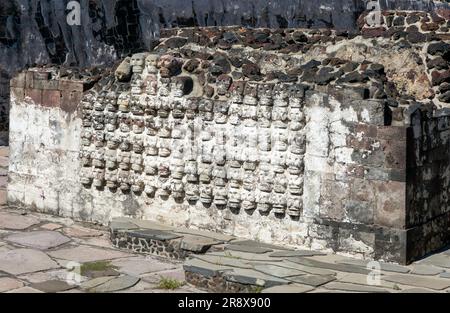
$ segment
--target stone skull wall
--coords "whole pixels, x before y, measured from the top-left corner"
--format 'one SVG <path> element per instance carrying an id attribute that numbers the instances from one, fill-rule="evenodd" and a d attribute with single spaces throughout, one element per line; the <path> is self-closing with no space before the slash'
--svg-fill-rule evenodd
<path id="1" fill-rule="evenodd" d="M 128 216 L 156 220 L 174 225 L 221 231 L 242 237 L 299 247 L 330 250 L 342 253 L 406 263 L 444 244 L 448 241 L 441 237 L 447 226 L 446 203 L 440 213 L 411 222 L 411 217 L 422 202 L 435 206 L 419 188 L 411 177 L 409 158 L 416 155 L 410 128 L 414 123 L 433 124 L 423 116 L 413 123 L 415 108 L 423 108 L 388 79 L 383 65 L 367 61 L 359 62 L 333 57 L 316 59 L 312 56 L 326 44 L 337 46 L 348 39 L 348 34 L 327 30 L 315 31 L 224 28 L 168 30 L 152 52 L 136 54 L 123 60 L 113 71 L 108 70 L 89 76 L 74 73 L 71 78 L 64 69 L 33 69 L 11 80 L 11 160 L 8 195 L 10 203 L 78 219 L 106 223 L 114 216 Z M 445 197 L 448 187 L 445 176 L 435 173 L 442 185 L 434 185 L 437 196 Z M 444 133 L 423 136 L 442 136 L 435 146 L 448 155 L 448 139 Z M 420 169 L 417 180 L 427 179 L 427 170 L 436 164 L 425 152 L 429 164 Z M 418 245 L 418 234 L 425 234 Z M 433 233 L 426 231 L 435 225 Z"/>

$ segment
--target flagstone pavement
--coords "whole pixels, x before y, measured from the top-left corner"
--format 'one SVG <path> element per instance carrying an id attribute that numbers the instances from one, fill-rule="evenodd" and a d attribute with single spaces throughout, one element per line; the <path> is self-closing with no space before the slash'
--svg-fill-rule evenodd
<path id="1" fill-rule="evenodd" d="M 399 293 L 450 292 L 450 250 L 442 251 L 409 266 L 381 263 L 381 277 L 377 284 L 373 285 L 366 267 L 367 262 L 336 255 L 283 249 L 250 241 L 231 240 L 224 248 L 224 252 L 215 251 L 204 254 L 194 254 L 185 261 L 176 261 L 154 256 L 139 254 L 115 248 L 111 242 L 109 229 L 100 226 L 75 222 L 70 219 L 21 210 L 6 204 L 7 164 L 8 149 L 0 146 L 0 293 L 39 293 L 46 292 L 81 293 L 85 292 L 182 293 L 197 293 L 206 292 L 186 283 L 184 269 L 201 273 L 226 270 L 226 277 L 235 282 L 243 283 L 262 280 L 267 283 L 259 292 L 315 293 L 320 292 L 384 292 Z M 217 234 L 211 241 L 218 240 Z"/>

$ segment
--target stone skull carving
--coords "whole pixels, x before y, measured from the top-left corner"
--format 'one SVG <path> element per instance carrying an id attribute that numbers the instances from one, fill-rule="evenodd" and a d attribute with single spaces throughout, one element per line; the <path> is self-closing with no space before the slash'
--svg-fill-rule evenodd
<path id="1" fill-rule="evenodd" d="M 274 84 L 269 83 L 265 83 L 263 84 L 259 84 L 258 86 L 258 90 L 259 104 L 263 106 L 271 106 L 273 103 L 273 92 Z"/>
<path id="2" fill-rule="evenodd" d="M 305 92 L 305 86 L 298 84 L 294 84 L 289 87 L 289 106 L 292 108 L 301 108 L 303 105 L 304 96 Z"/>
<path id="3" fill-rule="evenodd" d="M 225 96 L 228 92 L 232 83 L 232 79 L 229 75 L 223 74 L 218 76 L 216 81 L 217 85 L 217 91 L 218 95 L 223 96 Z"/>
<path id="4" fill-rule="evenodd" d="M 178 98 L 188 94 L 193 90 L 193 81 L 191 77 L 185 76 L 178 76 L 171 79 L 171 91 L 173 96 Z"/>
<path id="5" fill-rule="evenodd" d="M 146 57 L 146 53 L 136 53 L 138 54 L 134 54 L 131 58 L 130 64 L 132 67 L 133 74 L 134 73 L 142 73 L 145 65 Z"/>
<path id="6" fill-rule="evenodd" d="M 145 61 L 147 72 L 147 73 L 152 74 L 156 74 L 158 73 L 158 69 L 157 65 L 159 60 L 159 56 L 160 55 L 151 53 L 146 57 Z"/>
<path id="7" fill-rule="evenodd" d="M 230 88 L 231 96 L 231 101 L 235 103 L 243 103 L 244 94 L 244 90 L 246 85 L 246 83 L 242 81 L 237 81 L 233 82 Z"/>
<path id="8" fill-rule="evenodd" d="M 112 112 L 116 112 L 118 108 L 117 105 L 117 96 L 115 92 L 113 91 L 111 91 L 107 93 L 106 98 L 106 107 L 107 111 Z"/>
<path id="9" fill-rule="evenodd" d="M 130 95 L 129 92 L 122 92 L 119 96 L 117 102 L 120 111 L 125 113 L 129 112 L 130 99 Z"/>
<path id="10" fill-rule="evenodd" d="M 116 169 L 117 167 L 117 151 L 115 150 L 107 149 L 105 152 L 105 167 L 108 169 Z"/>
<path id="11" fill-rule="evenodd" d="M 246 104 L 252 106 L 256 106 L 258 102 L 258 84 L 253 82 L 247 82 L 244 92 L 244 97 L 243 101 L 245 105 Z"/>

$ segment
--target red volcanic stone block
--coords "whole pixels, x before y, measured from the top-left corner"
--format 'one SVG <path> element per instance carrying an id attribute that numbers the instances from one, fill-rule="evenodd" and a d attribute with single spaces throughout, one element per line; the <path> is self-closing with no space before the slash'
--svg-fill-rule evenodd
<path id="1" fill-rule="evenodd" d="M 421 25 L 421 30 L 424 31 L 435 31 L 439 29 L 439 24 L 435 23 L 425 23 Z"/>
<path id="2" fill-rule="evenodd" d="M 406 185 L 404 182 L 388 181 L 374 181 L 372 182 L 375 193 L 376 203 L 374 215 L 374 224 L 381 226 L 392 227 L 401 229 L 405 227 L 406 213 Z"/>
<path id="3" fill-rule="evenodd" d="M 374 28 L 366 28 L 362 29 L 362 33 L 363 37 L 368 38 L 381 37 L 385 36 L 386 31 L 385 28 L 381 27 L 376 27 Z"/>
<path id="4" fill-rule="evenodd" d="M 447 70 L 442 72 L 434 71 L 431 74 L 432 80 L 432 84 L 433 86 L 437 86 L 444 82 L 450 82 L 450 70 Z"/>
<path id="5" fill-rule="evenodd" d="M 61 91 L 61 103 L 60 105 L 62 110 L 69 113 L 75 112 L 77 110 L 78 106 L 81 101 L 83 94 L 81 93 L 83 92 L 66 90 L 67 91 Z"/>
<path id="6" fill-rule="evenodd" d="M 379 126 L 377 132 L 377 137 L 378 139 L 389 140 L 406 141 L 407 139 L 407 128 L 403 127 L 395 126 Z"/>
<path id="7" fill-rule="evenodd" d="M 450 9 L 439 9 L 434 12 L 443 18 L 447 20 L 450 20 Z"/>
<path id="8" fill-rule="evenodd" d="M 59 83 L 59 90 L 64 91 L 76 91 L 83 92 L 84 89 L 83 84 L 83 83 L 78 81 L 64 80 L 60 80 Z"/>
<path id="9" fill-rule="evenodd" d="M 42 105 L 48 107 L 59 107 L 61 103 L 61 94 L 59 90 L 43 90 L 42 95 Z"/>
<path id="10" fill-rule="evenodd" d="M 385 157 L 384 166 L 387 168 L 402 169 L 406 169 L 406 154 L 407 150 L 405 141 L 385 140 L 381 140 L 381 144 Z"/>
<path id="11" fill-rule="evenodd" d="M 42 90 L 34 89 L 26 89 L 25 92 L 25 96 L 31 98 L 33 102 L 37 105 L 41 105 L 42 101 Z"/>

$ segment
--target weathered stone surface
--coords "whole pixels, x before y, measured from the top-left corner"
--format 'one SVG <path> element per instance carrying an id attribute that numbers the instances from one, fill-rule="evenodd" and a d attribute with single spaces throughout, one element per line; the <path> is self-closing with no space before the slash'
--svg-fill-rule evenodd
<path id="1" fill-rule="evenodd" d="M 290 284 L 288 285 L 279 285 L 264 289 L 261 293 L 305 293 L 310 291 L 314 289 L 313 287 L 299 284 Z"/>
<path id="2" fill-rule="evenodd" d="M 120 230 L 129 230 L 138 229 L 139 227 L 135 224 L 129 221 L 127 221 L 113 220 L 110 224 L 110 226 L 111 230 L 115 231 Z"/>
<path id="3" fill-rule="evenodd" d="M 296 276 L 285 278 L 290 281 L 311 286 L 316 287 L 326 284 L 332 281 L 336 280 L 336 277 L 331 275 L 302 275 L 300 276 Z"/>
<path id="4" fill-rule="evenodd" d="M 258 264 L 253 266 L 253 268 L 257 271 L 270 275 L 281 278 L 285 278 L 291 276 L 305 275 L 307 273 L 292 268 L 288 268 L 270 264 Z"/>
<path id="5" fill-rule="evenodd" d="M 217 241 L 217 240 L 205 237 L 185 234 L 182 239 L 180 247 L 185 250 L 191 251 L 197 253 L 201 253 L 206 251 L 213 245 L 214 245 L 222 243 L 222 241 Z"/>
<path id="6" fill-rule="evenodd" d="M 159 240 L 164 241 L 179 238 L 182 236 L 176 234 L 165 231 L 146 229 L 141 230 L 137 229 L 139 230 L 131 230 L 129 231 L 129 235 L 135 237 L 148 239 Z"/>
<path id="7" fill-rule="evenodd" d="M 355 265 L 347 264 L 336 264 L 323 262 L 315 260 L 313 260 L 305 258 L 290 258 L 289 260 L 292 262 L 300 264 L 305 266 L 322 268 L 337 271 L 354 273 L 367 274 L 371 271 L 368 270 Z"/>
<path id="8" fill-rule="evenodd" d="M 4 212 L 0 212 L 0 228 L 4 229 L 19 230 L 23 230 L 33 225 L 35 225 L 39 223 L 38 219 L 30 216 L 26 216 L 10 213 Z"/>
<path id="9" fill-rule="evenodd" d="M 201 236 L 214 239 L 219 241 L 228 242 L 236 238 L 233 236 L 228 235 L 209 231 L 191 229 L 181 228 L 176 228 L 173 232 L 180 234 L 189 234 L 194 235 Z"/>
<path id="10" fill-rule="evenodd" d="M 335 276 L 337 272 L 325 269 L 307 266 L 302 265 L 288 260 L 284 260 L 276 265 L 295 269 L 309 274 L 318 275 L 328 275 Z"/>
<path id="11" fill-rule="evenodd" d="M 17 249 L 4 252 L 0 252 L 0 271 L 2 271 L 15 275 L 58 268 L 58 264 L 52 260 L 44 253 L 40 251 L 29 249 Z"/>
<path id="12" fill-rule="evenodd" d="M 394 264 L 382 262 L 378 262 L 377 264 L 379 264 L 381 270 L 383 271 L 390 272 L 403 273 L 407 273 L 411 270 L 410 269 L 406 267 Z M 345 260 L 343 261 L 339 261 L 336 263 L 343 264 L 354 265 L 359 266 L 363 268 L 367 268 L 367 266 L 370 261 L 356 260 Z"/>
<path id="13" fill-rule="evenodd" d="M 127 274 L 131 276 L 138 276 L 142 274 L 154 272 L 158 272 L 175 268 L 173 264 L 164 263 L 152 258 L 133 257 L 133 258 L 114 260 L 110 263 L 114 266 L 118 267 L 118 271 Z"/>
<path id="14" fill-rule="evenodd" d="M 443 272 L 443 269 L 437 267 L 425 265 L 423 265 L 417 264 L 419 265 L 414 265 L 413 269 L 411 270 L 411 274 L 420 275 L 429 275 L 431 276 L 436 275 Z"/>
<path id="15" fill-rule="evenodd" d="M 255 285 L 265 287 L 269 287 L 279 285 L 287 284 L 288 282 L 287 280 L 268 275 L 253 270 L 247 269 L 233 269 L 233 271 L 228 272 L 224 272 L 223 275 L 226 280 L 243 284 L 248 285 Z"/>
<path id="16" fill-rule="evenodd" d="M 219 252 L 210 252 L 208 255 L 226 258 L 230 258 L 248 261 L 262 261 L 275 262 L 279 262 L 283 259 L 270 257 L 268 253 L 264 254 L 258 253 L 256 254 L 238 251 L 237 251 L 227 250 L 229 251 Z"/>
<path id="17" fill-rule="evenodd" d="M 296 250 L 294 251 L 277 251 L 270 254 L 271 257 L 301 257 L 310 256 L 321 255 L 325 255 L 325 253 L 316 251 L 302 250 Z"/>
<path id="18" fill-rule="evenodd" d="M 39 227 L 45 230 L 53 231 L 59 229 L 63 227 L 62 225 L 54 223 L 47 223 L 42 225 Z"/>
<path id="19" fill-rule="evenodd" d="M 26 286 L 24 287 L 23 287 L 6 292 L 8 293 L 43 293 L 42 291 Z"/>
<path id="20" fill-rule="evenodd" d="M 48 293 L 53 293 L 70 290 L 76 287 L 75 285 L 71 285 L 63 281 L 55 280 L 50 280 L 52 281 L 47 281 L 39 283 L 34 283 L 29 286 L 29 287 Z"/>
<path id="21" fill-rule="evenodd" d="M 270 244 L 252 240 L 233 240 L 231 243 L 234 245 L 239 245 L 252 246 L 270 249 L 275 250 L 292 250 L 288 248 L 287 247 L 278 245 Z"/>
<path id="22" fill-rule="evenodd" d="M 205 255 L 192 255 L 193 258 L 201 260 L 207 262 L 211 264 L 226 266 L 229 266 L 241 268 L 245 268 L 249 269 L 253 266 L 246 260 L 234 257 L 227 257 L 224 255 L 215 255 L 211 253 L 209 253 Z"/>
<path id="23" fill-rule="evenodd" d="M 79 246 L 77 247 L 60 249 L 55 251 L 52 251 L 47 254 L 55 258 L 71 261 L 81 262 L 82 263 L 113 259 L 122 258 L 130 256 L 130 254 L 118 251 L 112 250 L 102 249 L 85 246 Z"/>
<path id="24" fill-rule="evenodd" d="M 88 291 L 90 292 L 99 293 L 107 293 L 126 289 L 131 287 L 137 284 L 140 280 L 140 278 L 135 277 L 126 275 L 116 278 L 114 278 L 94 287 L 89 289 Z"/>
<path id="25" fill-rule="evenodd" d="M 411 288 L 407 289 L 400 291 L 400 293 L 435 293 L 435 291 L 429 289 L 419 288 Z"/>
<path id="26" fill-rule="evenodd" d="M 97 237 L 101 236 L 105 233 L 99 230 L 91 229 L 79 226 L 74 226 L 70 227 L 64 228 L 63 232 L 68 236 L 73 237 L 81 237 L 79 238 L 88 237 Z"/>
<path id="27" fill-rule="evenodd" d="M 441 279 L 437 278 L 431 278 L 422 276 L 404 275 L 398 274 L 396 275 L 392 275 L 382 276 L 382 280 L 393 282 L 400 284 L 419 287 L 427 288 L 435 290 L 442 290 L 450 287 L 450 280 Z"/>
<path id="28" fill-rule="evenodd" d="M 450 278 L 450 272 L 444 272 L 440 274 L 439 277 L 442 278 Z"/>
<path id="29" fill-rule="evenodd" d="M 194 258 L 185 261 L 183 267 L 186 272 L 190 272 L 197 273 L 209 277 L 216 276 L 220 273 L 233 270 L 233 265 L 228 265 L 216 264 L 205 261 L 201 259 Z M 252 267 L 247 267 L 250 268 Z"/>
<path id="30" fill-rule="evenodd" d="M 272 249 L 259 247 L 255 246 L 241 245 L 239 245 L 230 244 L 226 246 L 226 250 L 239 251 L 249 253 L 262 254 L 273 251 Z"/>
<path id="31" fill-rule="evenodd" d="M 1 277 L 0 280 L 0 292 L 4 292 L 22 287 L 24 284 L 20 281 L 19 280 L 7 277 Z"/>
<path id="32" fill-rule="evenodd" d="M 349 283 L 347 283 L 334 281 L 325 285 L 324 288 L 334 290 L 338 290 L 356 292 L 378 293 L 388 293 L 389 291 L 385 289 L 372 286 L 367 286 Z"/>
<path id="33" fill-rule="evenodd" d="M 444 254 L 438 254 L 429 257 L 422 261 L 421 264 L 427 264 L 439 267 L 450 268 L 450 256 L 448 256 Z"/>
<path id="34" fill-rule="evenodd" d="M 110 276 L 106 277 L 100 277 L 96 278 L 83 282 L 80 286 L 81 289 L 88 290 L 94 288 L 103 284 L 115 278 L 113 277 Z"/>
<path id="35" fill-rule="evenodd" d="M 33 231 L 31 232 L 19 233 L 10 235 L 5 238 L 9 242 L 32 248 L 37 249 L 45 250 L 57 247 L 66 243 L 70 242 L 70 238 L 67 237 L 58 232 L 52 231 Z"/>

